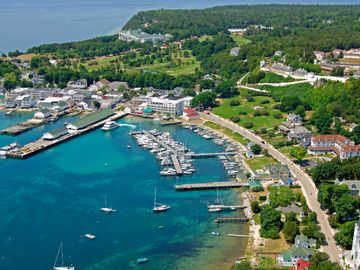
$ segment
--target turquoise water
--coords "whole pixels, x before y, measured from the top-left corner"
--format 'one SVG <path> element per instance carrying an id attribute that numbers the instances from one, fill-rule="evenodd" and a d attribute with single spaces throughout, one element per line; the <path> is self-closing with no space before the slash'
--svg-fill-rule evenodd
<path id="1" fill-rule="evenodd" d="M 233 261 L 242 254 L 246 244 L 244 239 L 226 237 L 226 233 L 247 233 L 247 225 L 231 224 L 218 226 L 213 223 L 215 216 L 207 213 L 206 204 L 215 200 L 216 191 L 205 191 L 185 193 L 176 193 L 172 186 L 177 183 L 216 181 L 227 180 L 219 159 L 197 159 L 195 165 L 197 170 L 194 175 L 177 178 L 164 178 L 159 176 L 159 164 L 151 153 L 138 147 L 134 139 L 128 133 L 131 128 L 123 126 L 108 133 L 97 130 L 65 143 L 25 160 L 0 160 L 0 269 L 14 270 L 27 269 L 48 269 L 52 267 L 60 241 L 64 242 L 65 262 L 74 264 L 79 269 L 221 269 L 216 267 Z M 221 151 L 221 147 L 217 146 L 186 129 L 174 126 L 162 128 L 152 122 L 127 117 L 118 122 L 135 124 L 137 128 L 150 129 L 155 127 L 170 132 L 176 140 L 185 142 L 189 139 L 189 147 L 196 152 Z M 22 144 L 39 137 L 44 131 L 57 127 L 72 119 L 62 119 L 50 126 L 35 129 L 19 136 L 17 140 Z M 166 213 L 154 215 L 151 211 L 155 186 L 158 191 L 158 200 L 173 207 Z M 30 117 L 28 114 L 16 114 L 10 118 L 0 113 L 0 129 Z M 224 202 L 237 203 L 237 191 L 220 191 Z M 108 215 L 97 210 L 104 205 L 104 195 L 108 197 L 108 205 L 117 209 L 116 213 Z M 149 263 L 139 266 L 134 263 L 138 257 L 149 257 Z M 0 146 L 14 141 L 14 137 L 0 136 Z M 91 232 L 98 237 L 91 242 L 82 235 Z M 223 234 L 219 237 L 213 237 L 209 234 L 215 230 Z M 162 224 L 165 229 L 157 229 Z M 132 145 L 131 149 L 126 148 L 128 144 Z"/>

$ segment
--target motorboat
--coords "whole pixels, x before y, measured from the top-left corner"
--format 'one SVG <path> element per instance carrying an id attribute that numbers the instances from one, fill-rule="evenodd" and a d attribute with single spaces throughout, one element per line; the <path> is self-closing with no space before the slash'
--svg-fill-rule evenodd
<path id="1" fill-rule="evenodd" d="M 137 263 L 139 264 L 143 264 L 148 262 L 148 258 L 144 258 L 146 257 L 137 259 Z"/>
<path id="2" fill-rule="evenodd" d="M 107 121 L 101 129 L 104 131 L 109 131 L 115 129 L 119 127 L 119 124 L 117 122 L 113 121 Z"/>
<path id="3" fill-rule="evenodd" d="M 213 231 L 211 234 L 214 236 L 220 236 L 220 233 L 218 232 Z"/>
<path id="4" fill-rule="evenodd" d="M 84 235 L 86 236 L 85 237 L 91 240 L 93 240 L 97 237 L 93 234 L 89 233 Z"/>

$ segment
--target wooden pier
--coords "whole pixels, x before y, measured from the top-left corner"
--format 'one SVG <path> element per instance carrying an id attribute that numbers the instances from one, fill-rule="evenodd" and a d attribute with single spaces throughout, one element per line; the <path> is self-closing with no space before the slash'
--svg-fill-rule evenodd
<path id="1" fill-rule="evenodd" d="M 210 210 L 211 209 L 220 209 L 224 211 L 228 211 L 237 210 L 245 209 L 246 207 L 247 206 L 239 205 L 208 205 L 208 209 Z"/>
<path id="2" fill-rule="evenodd" d="M 181 168 L 180 164 L 176 155 L 172 154 L 171 157 L 173 164 L 175 168 L 177 174 L 179 175 L 183 174 L 183 172 Z"/>
<path id="3" fill-rule="evenodd" d="M 222 223 L 227 222 L 238 223 L 247 222 L 251 219 L 240 217 L 219 217 L 214 220 L 215 223 Z"/>
<path id="4" fill-rule="evenodd" d="M 184 155 L 194 158 L 205 158 L 209 157 L 226 156 L 234 156 L 240 153 L 238 152 L 220 152 L 216 153 L 188 153 Z"/>
<path id="5" fill-rule="evenodd" d="M 219 189 L 225 189 L 240 188 L 244 186 L 245 186 L 245 184 L 238 182 L 232 181 L 228 181 L 226 182 L 216 182 L 204 183 L 188 184 L 176 185 L 174 186 L 176 191 L 185 191 L 200 190 Z"/>

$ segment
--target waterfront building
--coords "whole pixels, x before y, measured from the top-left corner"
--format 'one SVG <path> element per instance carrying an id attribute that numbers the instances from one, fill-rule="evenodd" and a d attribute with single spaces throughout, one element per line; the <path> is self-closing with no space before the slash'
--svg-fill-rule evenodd
<path id="1" fill-rule="evenodd" d="M 173 100 L 165 98 L 159 98 L 155 97 L 150 99 L 150 101 L 147 105 L 155 111 L 164 114 L 168 114 L 174 116 L 178 116 L 182 114 L 183 110 L 183 101 L 181 100 Z"/>
<path id="2" fill-rule="evenodd" d="M 45 108 L 43 109 L 42 109 L 34 114 L 34 118 L 39 119 L 44 119 L 50 116 L 51 116 L 51 111 L 49 109 Z"/>
<path id="3" fill-rule="evenodd" d="M 15 102 L 18 107 L 25 108 L 29 108 L 33 107 L 36 103 L 34 99 L 29 95 L 22 95 L 15 98 Z"/>
<path id="4" fill-rule="evenodd" d="M 13 98 L 5 98 L 4 104 L 5 108 L 15 108 L 16 106 L 15 99 Z"/>
<path id="5" fill-rule="evenodd" d="M 182 117 L 187 120 L 192 120 L 199 119 L 200 117 L 199 113 L 195 110 L 196 109 L 191 108 L 188 107 L 183 110 L 183 114 Z"/>
<path id="6" fill-rule="evenodd" d="M 44 133 L 45 134 L 41 137 L 45 140 L 53 140 L 65 135 L 68 134 L 68 129 L 65 127 L 61 127 L 57 129 Z"/>
<path id="7" fill-rule="evenodd" d="M 72 123 L 67 124 L 66 128 L 70 131 L 75 131 L 83 129 L 91 125 L 101 121 L 115 114 L 115 112 L 111 109 L 107 108 L 100 111 L 88 114 L 76 121 Z"/>
<path id="8" fill-rule="evenodd" d="M 149 34 L 138 29 L 139 30 L 134 30 L 120 31 L 119 35 L 119 39 L 123 41 L 130 42 L 137 42 L 141 43 L 150 42 L 155 43 L 168 41 L 171 37 L 171 35 L 165 34 L 167 35 L 157 34 Z"/>

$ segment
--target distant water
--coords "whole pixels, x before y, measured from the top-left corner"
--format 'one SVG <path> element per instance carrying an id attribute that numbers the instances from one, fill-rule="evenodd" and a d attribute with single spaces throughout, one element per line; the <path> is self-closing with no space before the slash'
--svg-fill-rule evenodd
<path id="1" fill-rule="evenodd" d="M 174 184 L 183 183 L 227 180 L 219 159 L 199 159 L 195 161 L 196 171 L 195 175 L 172 179 L 159 176 L 159 164 L 150 152 L 139 147 L 128 133 L 135 125 L 137 129 L 149 129 L 156 128 L 169 131 L 175 139 L 184 143 L 188 140 L 188 146 L 196 152 L 221 151 L 223 147 L 217 146 L 186 129 L 174 126 L 162 127 L 149 120 L 129 119 L 120 120 L 123 125 L 119 128 L 110 132 L 97 130 L 65 143 L 25 160 L 0 160 L 0 269 L 12 270 L 27 269 L 50 269 L 54 262 L 59 242 L 64 241 L 65 262 L 75 264 L 77 270 L 130 270 L 135 269 L 160 270 L 195 269 L 200 270 L 223 269 L 224 264 L 229 264 L 242 255 L 246 244 L 246 239 L 225 236 L 229 233 L 247 234 L 247 226 L 239 224 L 214 225 L 213 220 L 217 215 L 210 215 L 207 211 L 207 203 L 215 201 L 216 191 L 206 191 L 177 193 L 173 189 Z M 60 126 L 74 118 L 61 120 L 49 126 L 38 128 L 17 137 L 17 141 L 23 144 L 37 138 L 46 131 Z M 158 200 L 173 207 L 165 214 L 155 214 L 151 212 L 155 186 L 158 191 Z M 10 117 L 0 113 L 0 129 L 29 118 L 30 114 L 15 114 Z M 219 191 L 225 203 L 239 203 L 237 191 Z M 117 209 L 117 213 L 108 215 L 101 213 L 98 209 L 103 206 L 105 194 L 108 199 L 108 205 Z M 141 267 L 133 263 L 139 257 L 149 257 L 149 263 Z M 13 142 L 16 138 L 9 136 L 0 136 L 0 146 Z M 98 237 L 93 241 L 85 239 L 83 235 L 90 232 Z M 213 230 L 221 232 L 221 237 L 210 236 Z M 240 211 L 229 215 L 243 215 Z M 157 229 L 162 224 L 165 229 Z M 129 150 L 127 144 L 132 146 Z"/>
<path id="2" fill-rule="evenodd" d="M 264 3 L 297 4 L 359 4 L 359 0 L 243 0 L 140 0 L 49 0 L 0 0 L 0 52 L 12 51 L 16 49 L 24 50 L 32 46 L 52 42 L 76 41 L 101 35 L 112 33 L 123 26 L 129 18 L 138 12 L 144 10 L 167 8 L 175 9 L 180 8 L 202 8 L 221 5 L 236 4 L 259 4 Z"/>

